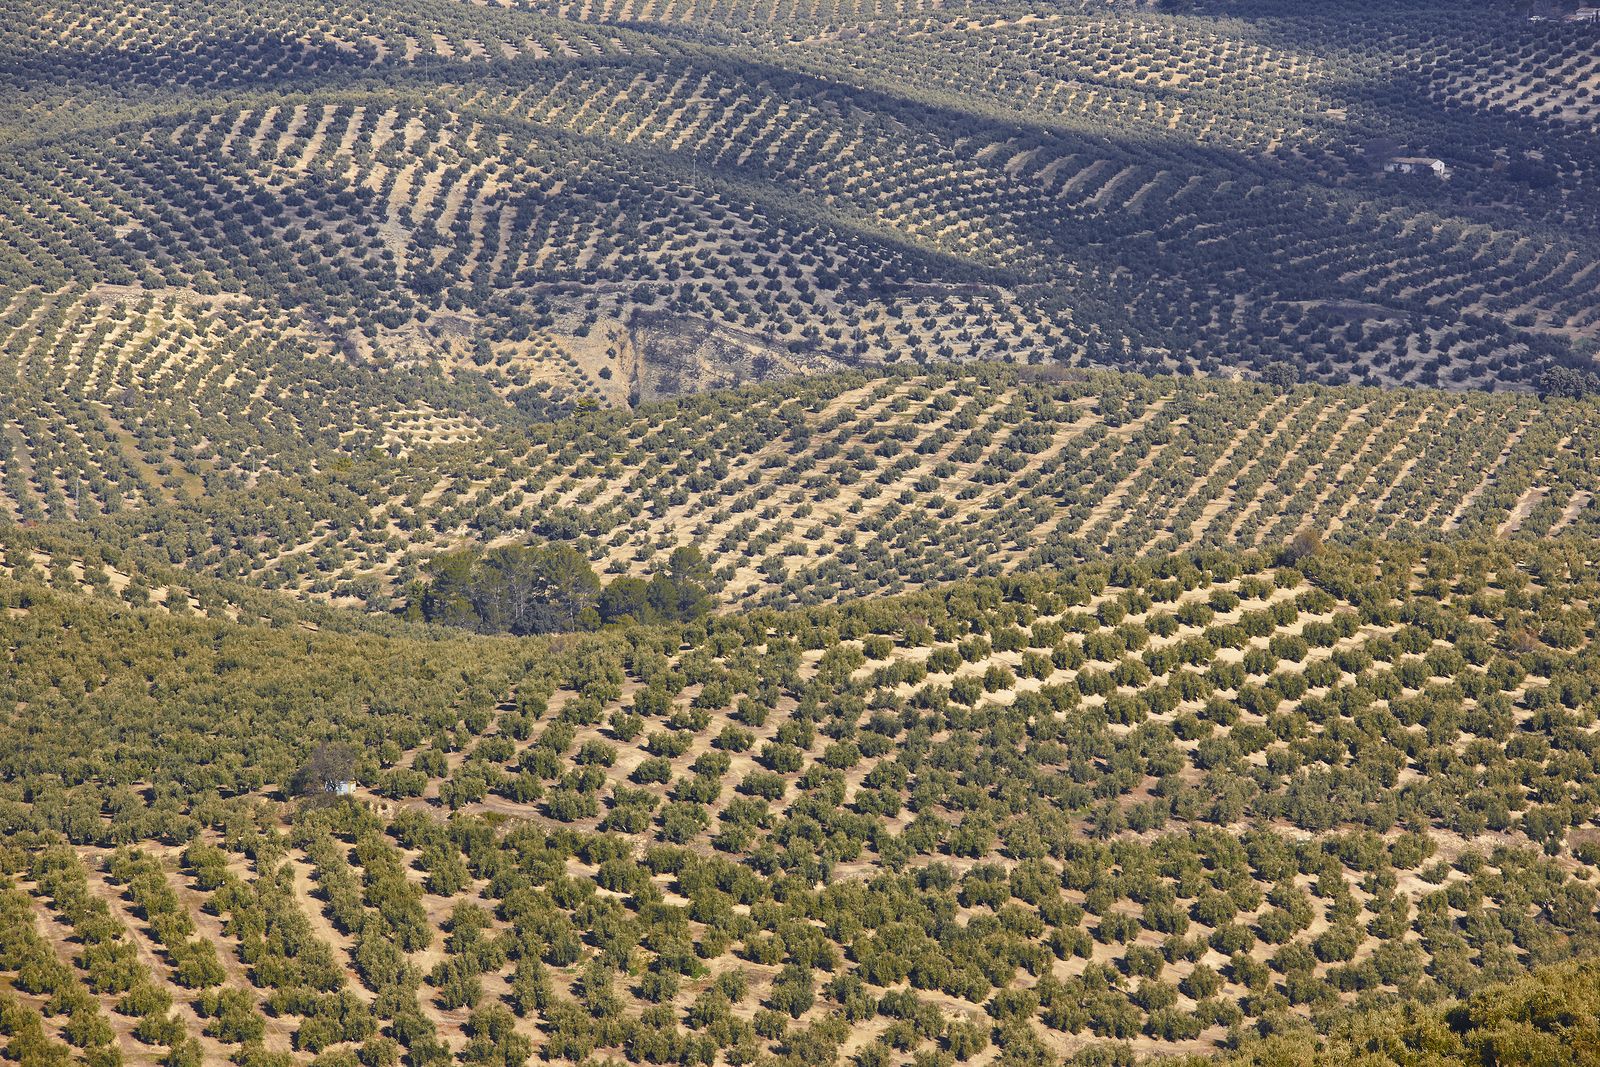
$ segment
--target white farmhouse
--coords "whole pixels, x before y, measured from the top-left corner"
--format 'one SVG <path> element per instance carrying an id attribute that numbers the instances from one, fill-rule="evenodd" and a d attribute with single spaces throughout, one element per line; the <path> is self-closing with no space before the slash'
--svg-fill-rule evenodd
<path id="1" fill-rule="evenodd" d="M 1417 174 L 1430 172 L 1442 180 L 1448 178 L 1450 173 L 1448 166 L 1441 159 L 1426 157 L 1404 157 L 1398 156 L 1390 158 L 1385 164 L 1384 169 L 1388 173 Z"/>

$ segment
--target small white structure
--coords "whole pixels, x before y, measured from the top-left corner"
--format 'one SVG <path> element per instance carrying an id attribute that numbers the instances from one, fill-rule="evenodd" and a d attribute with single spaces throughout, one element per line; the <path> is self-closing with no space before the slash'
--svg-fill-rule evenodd
<path id="1" fill-rule="evenodd" d="M 1385 163 L 1384 170 L 1389 173 L 1416 174 L 1430 172 L 1442 180 L 1449 177 L 1449 169 L 1442 159 L 1426 157 L 1392 157 Z"/>
<path id="2" fill-rule="evenodd" d="M 355 790 L 355 782 L 348 780 L 341 780 L 332 784 L 331 792 L 336 796 L 350 796 L 354 794 Z"/>
<path id="3" fill-rule="evenodd" d="M 1600 6 L 1587 5 L 1578 7 L 1576 11 L 1569 13 L 1551 13 L 1545 12 L 1530 14 L 1527 18 L 1528 23 L 1568 23 L 1600 24 Z"/>

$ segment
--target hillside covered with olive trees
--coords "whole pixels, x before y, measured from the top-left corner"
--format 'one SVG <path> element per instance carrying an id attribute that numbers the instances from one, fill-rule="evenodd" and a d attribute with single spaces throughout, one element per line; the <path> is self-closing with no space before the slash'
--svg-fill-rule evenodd
<path id="1" fill-rule="evenodd" d="M 772 0 L 0 1 L 0 1064 L 98 1067 L 1590 1067 L 1600 1059 L 1600 149 L 1600 24 L 1564 0 Z"/>
<path id="2" fill-rule="evenodd" d="M 1284 1063 L 1285 1035 L 1327 1034 L 1331 1049 L 1381 1027 L 1396 1056 L 1428 1046 L 1466 1065 L 1483 1042 L 1516 1041 L 1581 1063 L 1595 1036 L 1572 1013 L 1518 999 L 1568 961 L 1598 953 L 1593 543 L 1323 546 L 1291 562 L 1280 553 L 1206 551 L 957 583 L 895 598 L 555 638 L 329 633 L 288 618 L 267 626 L 124 605 L 3 579 L 8 655 L 0 847 L 0 1024 L 8 1056 L 24 1063 L 636 1062 L 1089 1063 L 1232 1048 L 1239 1062 Z"/>
<path id="3" fill-rule="evenodd" d="M 1588 391 L 1600 327 L 1600 234 L 1594 214 L 1600 82 L 1591 25 L 1530 21 L 1513 1 L 1365 3 L 940 0 L 911 4 L 466 3 L 419 0 L 314 8 L 302 3 L 10 3 L 0 11 L 0 439 L 8 512 L 26 521 L 83 517 L 366 456 L 471 440 L 584 407 L 627 405 L 730 384 L 873 365 L 985 361 L 1381 386 Z M 1396 159 L 1436 159 L 1446 175 L 1388 173 Z"/>

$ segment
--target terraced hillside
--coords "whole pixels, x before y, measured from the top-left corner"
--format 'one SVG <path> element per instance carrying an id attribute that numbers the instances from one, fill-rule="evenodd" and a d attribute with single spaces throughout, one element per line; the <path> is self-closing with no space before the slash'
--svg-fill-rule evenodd
<path id="1" fill-rule="evenodd" d="M 4 723 L 5 885 L 0 893 L 5 1048 L 26 1062 L 362 1063 L 621 1059 L 630 1062 L 971 1062 L 1205 1050 L 1260 1026 L 1281 1033 L 1396 999 L 1432 1003 L 1597 948 L 1593 667 L 1593 548 L 1501 544 L 1318 551 L 1287 567 L 1260 553 L 1206 553 L 962 583 L 906 598 L 541 644 L 295 634 L 118 609 L 34 588 L 10 616 L 10 698 L 53 709 L 56 732 Z M 354 797 L 294 810 L 276 794 L 320 737 L 355 744 Z M 0 579 L 12 604 L 26 587 Z"/>
<path id="2" fill-rule="evenodd" d="M 1288 391 L 1205 380 L 1098 375 L 1061 379 L 990 368 L 879 376 L 839 375 L 652 405 L 631 413 L 596 413 L 393 461 L 377 458 L 312 477 L 264 480 L 257 486 L 101 522 L 98 537 L 127 549 L 130 564 L 151 557 L 235 581 L 384 610 L 436 555 L 459 546 L 570 541 L 606 575 L 647 573 L 679 546 L 697 545 L 716 571 L 712 589 L 724 609 L 827 601 L 1083 558 L 1159 554 L 1199 547 L 1279 547 L 1304 530 L 1331 539 L 1595 535 L 1597 483 L 1594 403 L 1496 395 L 1302 386 Z"/>

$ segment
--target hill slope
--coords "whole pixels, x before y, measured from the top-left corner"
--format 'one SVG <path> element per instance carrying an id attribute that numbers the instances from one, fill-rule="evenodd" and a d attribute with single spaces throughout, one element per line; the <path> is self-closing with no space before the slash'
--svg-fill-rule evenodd
<path id="1" fill-rule="evenodd" d="M 1124 1042 L 1141 1051 L 1202 1051 L 1255 1024 L 1274 1030 L 1342 1006 L 1438 1000 L 1600 947 L 1595 905 L 1592 558 L 1570 548 L 1468 546 L 1324 550 L 1288 569 L 1257 555 L 1216 553 L 957 584 L 902 599 L 731 619 L 678 632 L 636 630 L 549 644 L 291 634 L 101 608 L 42 592 L 10 613 L 10 697 L 57 723 L 48 734 L 7 722 L 4 767 L 9 869 L 0 968 L 12 975 L 11 1042 L 52 995 L 75 1006 L 42 1022 L 43 1034 L 150 1059 L 166 1045 L 207 1057 L 376 1053 L 380 1027 L 420 1058 L 533 1049 L 558 1062 L 606 1052 L 636 1062 L 772 1051 L 797 1064 L 947 1051 L 983 1064 Z M 356 744 L 354 799 L 294 812 L 272 793 L 323 737 Z M 172 1009 L 117 993 L 128 981 L 171 989 Z"/>
<path id="2" fill-rule="evenodd" d="M 280 478 L 98 523 L 98 539 L 223 577 L 384 610 L 434 554 L 461 545 L 573 539 L 605 574 L 644 571 L 682 544 L 699 544 L 716 571 L 723 606 L 811 603 L 1078 558 L 1170 552 L 1190 547 L 1281 546 L 1302 529 L 1337 538 L 1595 534 L 1594 404 L 1501 395 L 1301 387 L 1291 391 L 1205 380 L 1102 375 L 1060 380 L 986 367 L 924 374 L 841 375 L 652 405 L 633 413 L 596 413 L 391 461 L 373 458 L 308 477 Z"/>

